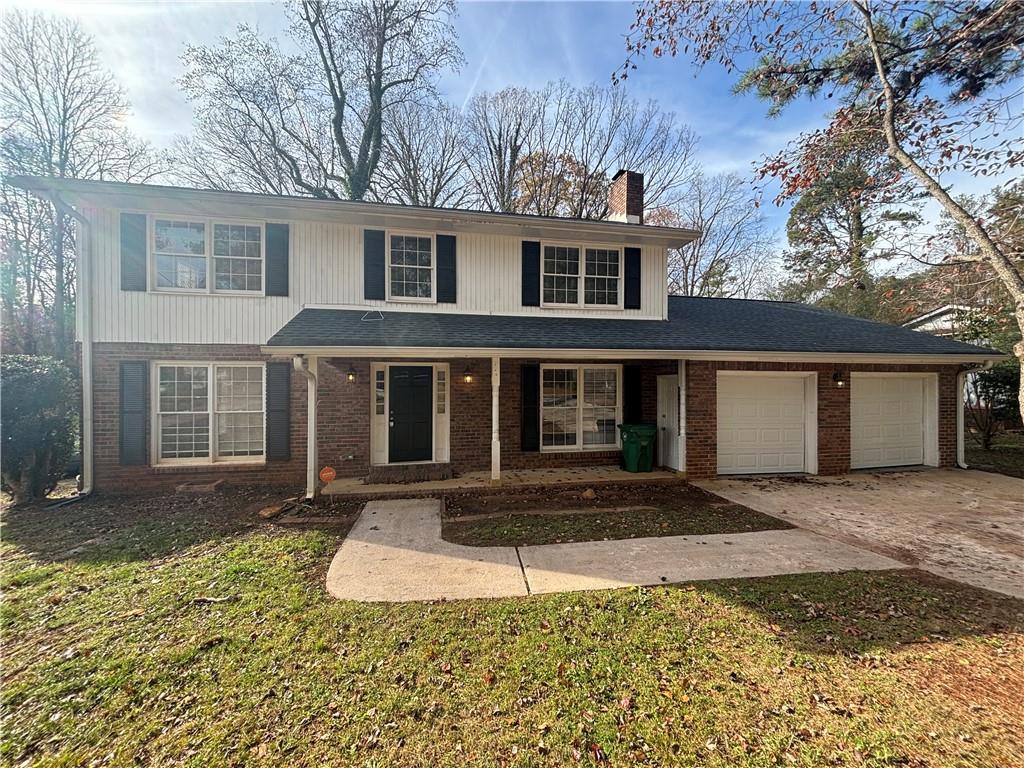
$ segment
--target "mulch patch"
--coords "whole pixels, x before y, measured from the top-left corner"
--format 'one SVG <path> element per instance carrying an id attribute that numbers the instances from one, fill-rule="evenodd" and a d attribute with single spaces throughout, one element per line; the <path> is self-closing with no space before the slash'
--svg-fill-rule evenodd
<path id="1" fill-rule="evenodd" d="M 730 502 L 693 486 L 681 482 L 640 485 L 596 486 L 590 490 L 578 488 L 559 490 L 552 488 L 510 490 L 502 493 L 478 494 L 455 494 L 447 496 L 442 535 L 447 541 L 472 546 L 524 546 L 542 544 L 681 535 L 700 535 L 785 529 L 794 527 L 783 521 Z"/>

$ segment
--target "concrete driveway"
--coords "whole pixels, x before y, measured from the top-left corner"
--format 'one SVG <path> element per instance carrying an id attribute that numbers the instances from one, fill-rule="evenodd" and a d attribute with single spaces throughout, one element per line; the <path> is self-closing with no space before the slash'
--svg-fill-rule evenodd
<path id="1" fill-rule="evenodd" d="M 339 599 L 392 602 L 445 599 L 525 596 L 530 594 L 589 590 L 701 580 L 849 570 L 877 570 L 903 567 L 895 560 L 804 530 L 794 529 L 700 536 L 679 536 L 517 547 L 472 547 L 449 543 L 441 538 L 440 502 L 435 499 L 372 500 L 366 506 L 333 559 L 326 578 L 328 592 Z"/>
<path id="2" fill-rule="evenodd" d="M 1024 598 L 1024 480 L 971 470 L 923 470 L 900 472 L 861 472 L 833 478 L 818 477 L 730 478 L 696 483 L 701 487 L 724 498 L 787 521 L 798 526 L 954 580 Z"/>

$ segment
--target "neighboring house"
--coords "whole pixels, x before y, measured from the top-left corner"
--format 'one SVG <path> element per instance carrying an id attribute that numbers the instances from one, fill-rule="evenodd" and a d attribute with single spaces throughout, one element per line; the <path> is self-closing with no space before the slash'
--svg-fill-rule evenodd
<path id="1" fill-rule="evenodd" d="M 83 366 L 83 481 L 87 490 L 126 491 L 217 478 L 250 483 L 303 484 L 313 493 L 321 467 L 332 466 L 340 476 L 396 481 L 486 470 L 497 480 L 504 469 L 601 465 L 619 461 L 619 422 L 657 422 L 659 429 L 658 464 L 697 478 L 736 473 L 842 473 L 854 468 L 912 465 L 953 466 L 958 456 L 961 375 L 966 368 L 1000 356 L 991 350 L 791 303 L 667 296 L 666 252 L 696 238 L 693 230 L 643 225 L 643 176 L 623 171 L 612 182 L 608 222 L 137 185 L 22 177 L 13 182 L 65 206 L 79 219 L 78 330 Z"/>
<path id="2" fill-rule="evenodd" d="M 902 327 L 929 333 L 938 336 L 949 338 L 956 338 L 959 334 L 964 314 L 976 311 L 975 307 L 959 304 L 947 304 L 915 317 L 903 323 Z"/>

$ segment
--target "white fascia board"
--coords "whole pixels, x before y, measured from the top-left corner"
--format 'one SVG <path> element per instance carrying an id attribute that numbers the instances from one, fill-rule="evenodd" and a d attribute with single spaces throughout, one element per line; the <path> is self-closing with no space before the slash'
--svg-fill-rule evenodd
<path id="1" fill-rule="evenodd" d="M 415 228 L 443 232 L 474 232 L 530 238 L 554 237 L 592 240 L 604 242 L 678 248 L 697 238 L 700 232 L 687 228 L 659 227 L 598 220 L 584 220 L 451 209 L 438 209 L 373 203 L 194 189 L 169 186 L 59 179 L 45 177 L 17 176 L 7 180 L 14 185 L 44 195 L 58 190 L 69 203 L 143 212 L 211 216 L 239 216 L 239 210 L 245 210 L 245 216 L 273 220 L 301 220 L 343 223 L 388 229 Z"/>
<path id="2" fill-rule="evenodd" d="M 909 365 L 975 364 L 993 360 L 1004 360 L 1007 356 L 963 355 L 949 354 L 913 355 L 862 353 L 740 352 L 697 350 L 579 349 L 443 347 L 295 346 L 265 346 L 260 347 L 263 354 L 274 356 L 313 355 L 322 357 L 432 359 L 492 357 L 527 359 L 676 359 L 733 362 L 762 362 L 847 363 Z"/>

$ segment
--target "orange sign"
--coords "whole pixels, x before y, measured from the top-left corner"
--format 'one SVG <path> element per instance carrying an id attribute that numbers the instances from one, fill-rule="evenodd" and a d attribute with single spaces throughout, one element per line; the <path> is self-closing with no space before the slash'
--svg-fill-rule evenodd
<path id="1" fill-rule="evenodd" d="M 336 473 L 335 469 L 329 466 L 325 466 L 320 470 L 319 475 L 320 480 L 325 483 L 331 483 L 336 477 Z"/>

